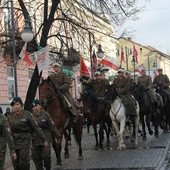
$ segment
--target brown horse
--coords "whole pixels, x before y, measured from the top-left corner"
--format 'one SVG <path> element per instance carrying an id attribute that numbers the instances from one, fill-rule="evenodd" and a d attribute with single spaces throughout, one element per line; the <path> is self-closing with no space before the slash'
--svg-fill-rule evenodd
<path id="1" fill-rule="evenodd" d="M 73 133 L 76 141 L 79 147 L 79 155 L 78 159 L 83 159 L 82 153 L 81 142 L 82 138 L 83 118 L 82 116 L 79 116 L 76 126 L 72 126 L 72 124 L 69 114 L 70 114 L 68 110 L 64 107 L 63 99 L 61 93 L 54 85 L 50 78 L 49 76 L 47 79 L 43 80 L 39 86 L 39 94 L 40 100 L 42 100 L 45 110 L 49 113 L 55 125 L 62 135 L 62 138 L 64 134 L 65 140 L 65 154 L 64 152 L 65 158 L 69 158 L 68 141 L 70 140 L 68 131 L 69 131 L 71 127 L 73 128 Z M 57 159 L 57 165 L 61 165 L 61 156 L 62 144 L 62 140 L 56 143 L 55 138 L 53 141 L 53 147 L 55 151 Z"/>

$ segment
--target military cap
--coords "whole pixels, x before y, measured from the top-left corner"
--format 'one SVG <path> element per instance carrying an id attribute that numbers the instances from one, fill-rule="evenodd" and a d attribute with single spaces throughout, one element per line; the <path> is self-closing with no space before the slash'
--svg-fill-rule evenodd
<path id="1" fill-rule="evenodd" d="M 99 71 L 97 71 L 93 74 L 96 76 L 102 75 L 101 74 L 101 72 Z"/>
<path id="2" fill-rule="evenodd" d="M 39 104 L 40 106 L 41 104 L 41 103 L 39 99 L 35 99 L 34 101 L 33 99 L 32 105 L 33 107 Z"/>
<path id="3" fill-rule="evenodd" d="M 156 70 L 158 71 L 162 71 L 164 70 L 160 68 L 158 69 Z"/>
<path id="4" fill-rule="evenodd" d="M 18 102 L 23 106 L 23 103 L 21 98 L 19 97 L 14 97 L 11 103 L 11 106 L 15 105 L 14 104 Z"/>
<path id="5" fill-rule="evenodd" d="M 124 73 L 124 69 L 122 68 L 120 68 L 116 71 L 119 73 Z"/>
<path id="6" fill-rule="evenodd" d="M 60 62 L 56 62 L 52 64 L 53 67 L 58 66 L 58 67 L 62 67 L 62 63 Z"/>
<path id="7" fill-rule="evenodd" d="M 125 74 L 131 74 L 131 73 L 128 69 L 127 71 L 126 69 Z"/>

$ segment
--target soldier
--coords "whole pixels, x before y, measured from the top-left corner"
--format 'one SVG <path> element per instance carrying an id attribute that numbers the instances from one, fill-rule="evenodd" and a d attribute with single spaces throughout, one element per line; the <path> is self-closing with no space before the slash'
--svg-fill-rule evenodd
<path id="1" fill-rule="evenodd" d="M 49 114 L 43 110 L 40 100 L 36 99 L 32 102 L 33 110 L 33 115 L 38 125 L 42 130 L 44 134 L 47 139 L 48 143 L 48 147 L 44 147 L 40 140 L 39 139 L 36 133 L 33 133 L 32 138 L 32 150 L 31 148 L 32 153 L 32 157 L 37 170 L 43 170 L 43 164 L 46 169 L 46 170 L 50 170 L 51 168 L 51 152 L 52 134 L 58 139 L 62 138 L 61 137 L 60 133 L 56 128 Z"/>
<path id="2" fill-rule="evenodd" d="M 23 105 L 23 103 L 20 97 L 16 97 L 12 100 L 11 104 L 12 108 L 12 113 L 8 116 L 8 120 L 11 130 L 11 135 L 13 136 L 15 148 L 15 151 L 17 155 L 17 158 L 13 163 L 14 170 L 29 170 L 30 168 L 30 151 L 31 137 L 31 133 L 35 131 L 37 134 L 37 135 L 45 147 L 49 146 L 48 145 L 47 141 L 42 131 L 38 126 L 36 122 L 31 113 L 27 111 L 22 109 Z"/>
<path id="3" fill-rule="evenodd" d="M 0 170 L 3 170 L 4 168 L 5 158 L 7 147 L 6 141 L 8 144 L 8 146 L 9 148 L 12 161 L 15 161 L 17 157 L 16 158 L 16 154 L 15 152 L 13 138 L 12 139 L 10 128 L 8 123 L 6 117 L 1 114 L 0 115 Z"/>
<path id="4" fill-rule="evenodd" d="M 125 77 L 129 80 L 130 88 L 130 92 L 136 84 L 132 78 L 130 76 L 131 72 L 127 70 L 125 72 Z"/>
<path id="5" fill-rule="evenodd" d="M 119 96 L 122 100 L 122 101 L 124 104 L 126 108 L 126 111 L 127 117 L 132 116 L 137 116 L 136 107 L 136 102 L 134 98 L 133 98 L 131 93 L 130 92 L 130 83 L 128 79 L 124 76 L 124 69 L 120 68 L 119 70 L 118 68 L 118 75 L 113 82 L 113 84 L 115 87 L 117 91 Z"/>
<path id="6" fill-rule="evenodd" d="M 162 86 L 164 90 L 165 93 L 169 95 L 170 95 L 170 91 L 169 87 L 170 83 L 168 76 L 165 74 L 163 74 L 163 69 L 160 68 L 157 70 L 159 75 L 155 77 L 153 81 L 153 85 L 158 86 Z"/>
<path id="7" fill-rule="evenodd" d="M 158 105 L 157 98 L 154 91 L 152 82 L 151 77 L 146 75 L 146 71 L 144 70 L 145 69 L 141 70 L 141 76 L 138 77 L 137 85 L 141 86 L 149 96 L 151 100 L 152 103 Z"/>
<path id="8" fill-rule="evenodd" d="M 70 84 L 70 80 L 66 74 L 61 71 L 61 65 L 62 67 L 61 63 L 53 63 L 52 68 L 52 75 L 51 73 L 50 77 L 53 83 L 56 87 L 56 88 L 60 90 L 61 94 L 61 95 L 67 106 L 66 106 L 71 114 L 72 114 L 71 117 L 72 119 L 73 117 L 73 121 L 74 125 L 75 125 L 78 119 L 78 112 L 75 105 L 73 98 L 69 92 Z"/>

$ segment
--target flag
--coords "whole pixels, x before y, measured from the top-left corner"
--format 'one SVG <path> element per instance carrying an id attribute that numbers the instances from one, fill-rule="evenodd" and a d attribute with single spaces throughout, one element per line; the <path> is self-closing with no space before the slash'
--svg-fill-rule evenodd
<path id="1" fill-rule="evenodd" d="M 50 64 L 49 57 L 49 47 L 47 44 L 47 46 L 43 48 L 36 52 L 35 53 L 36 61 L 38 68 L 39 74 L 42 70 L 47 69 L 48 69 Z"/>
<path id="2" fill-rule="evenodd" d="M 102 59 L 100 63 L 109 67 L 115 70 L 117 70 L 119 67 L 118 60 L 117 62 L 116 58 L 108 56 L 107 56 L 103 59 Z"/>
<path id="3" fill-rule="evenodd" d="M 29 58 L 29 55 L 27 51 L 26 50 L 27 46 L 27 42 L 25 42 L 25 43 L 19 55 L 19 56 L 21 59 L 26 61 L 29 66 L 32 64 Z"/>
<path id="4" fill-rule="evenodd" d="M 84 75 L 88 77 L 90 77 L 90 74 L 88 69 L 82 57 L 80 57 L 80 76 Z"/>
<path id="5" fill-rule="evenodd" d="M 133 55 L 136 62 L 138 65 L 138 52 L 133 44 Z"/>
<path id="6" fill-rule="evenodd" d="M 121 52 L 121 63 L 123 61 L 125 64 L 124 52 L 122 47 Z"/>
<path id="7" fill-rule="evenodd" d="M 135 72 L 139 72 L 141 75 L 141 71 L 144 70 L 145 70 L 145 68 L 143 64 L 139 65 L 138 65 L 135 70 Z"/>
<path id="8" fill-rule="evenodd" d="M 91 67 L 92 71 L 94 71 L 97 65 L 97 58 L 95 52 L 96 51 L 93 51 L 93 55 L 91 56 L 92 64 L 92 69 Z"/>

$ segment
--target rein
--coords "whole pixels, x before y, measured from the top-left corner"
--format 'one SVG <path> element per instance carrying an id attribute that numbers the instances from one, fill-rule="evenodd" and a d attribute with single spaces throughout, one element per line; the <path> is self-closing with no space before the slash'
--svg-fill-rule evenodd
<path id="1" fill-rule="evenodd" d="M 116 119 L 116 117 L 121 108 L 122 106 L 122 101 L 116 113 L 114 115 L 114 111 L 113 113 L 112 108 L 111 111 L 114 116 L 115 116 L 115 121 Z"/>

